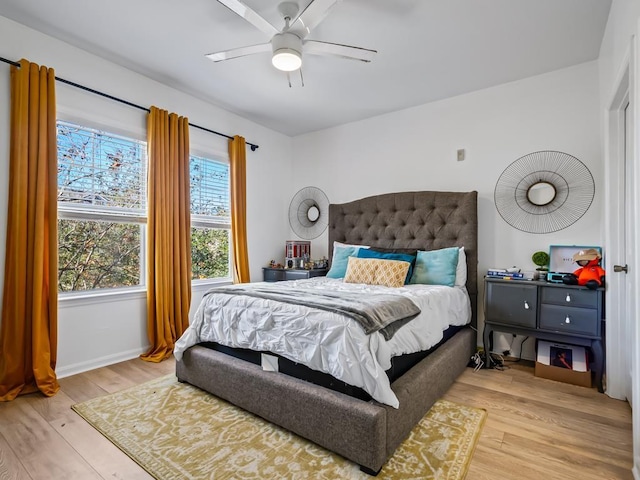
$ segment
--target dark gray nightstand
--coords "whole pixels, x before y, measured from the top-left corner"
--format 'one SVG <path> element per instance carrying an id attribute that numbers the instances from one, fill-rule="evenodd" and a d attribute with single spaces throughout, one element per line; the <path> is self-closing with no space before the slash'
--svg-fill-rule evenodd
<path id="1" fill-rule="evenodd" d="M 306 279 L 314 277 L 325 276 L 329 269 L 312 269 L 308 270 L 302 269 L 289 269 L 277 268 L 263 267 L 263 280 L 266 282 L 271 282 Z"/>
<path id="2" fill-rule="evenodd" d="M 550 283 L 543 281 L 522 281 L 485 278 L 485 294 L 484 298 L 485 324 L 483 340 L 486 353 L 492 350 L 492 331 L 498 331 L 534 337 L 543 340 L 590 347 L 593 357 L 592 370 L 595 376 L 595 382 L 599 391 L 603 392 L 602 378 L 605 364 L 603 344 L 604 318 L 604 288 L 593 290 L 580 286 L 571 286 L 560 283 Z"/>

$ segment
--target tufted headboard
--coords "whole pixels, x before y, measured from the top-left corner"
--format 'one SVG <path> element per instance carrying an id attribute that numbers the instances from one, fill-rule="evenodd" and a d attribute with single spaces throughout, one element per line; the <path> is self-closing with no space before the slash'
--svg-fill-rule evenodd
<path id="1" fill-rule="evenodd" d="M 477 192 L 447 192 L 423 191 L 385 194 L 369 197 L 343 204 L 330 204 L 329 209 L 329 258 L 332 258 L 334 241 L 350 244 L 368 245 L 381 248 L 403 250 L 431 250 L 455 246 L 464 246 L 467 260 L 467 280 L 466 287 L 471 300 L 472 310 L 472 326 L 477 327 L 477 271 L 478 261 L 477 238 L 478 227 L 477 216 Z"/>

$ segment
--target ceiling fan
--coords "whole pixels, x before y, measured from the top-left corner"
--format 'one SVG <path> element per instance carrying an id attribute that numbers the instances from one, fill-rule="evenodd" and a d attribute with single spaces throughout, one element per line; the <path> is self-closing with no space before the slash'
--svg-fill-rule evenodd
<path id="1" fill-rule="evenodd" d="M 313 0 L 298 16 L 299 8 L 297 4 L 290 1 L 286 1 L 279 4 L 278 9 L 285 22 L 284 28 L 280 31 L 256 12 L 239 0 L 217 0 L 222 4 L 271 37 L 269 42 L 261 44 L 242 47 L 220 52 L 210 53 L 205 56 L 213 61 L 217 62 L 259 53 L 272 52 L 272 63 L 274 67 L 287 73 L 301 69 L 303 52 L 307 54 L 331 56 L 368 62 L 373 59 L 377 51 L 359 47 L 306 39 L 312 29 L 320 23 L 339 0 Z"/>

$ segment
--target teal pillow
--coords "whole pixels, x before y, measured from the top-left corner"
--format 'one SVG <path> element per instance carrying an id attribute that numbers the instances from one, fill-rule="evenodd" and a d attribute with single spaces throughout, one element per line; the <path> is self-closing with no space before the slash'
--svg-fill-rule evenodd
<path id="1" fill-rule="evenodd" d="M 418 251 L 413 276 L 411 277 L 410 284 L 421 284 L 436 285 L 455 286 L 456 274 L 459 252 L 459 247 L 452 247 L 437 250 L 427 251 Z"/>
<path id="2" fill-rule="evenodd" d="M 404 283 L 408 284 L 412 276 L 413 270 L 413 266 L 416 260 L 416 256 L 408 254 L 400 253 L 382 252 L 371 249 L 360 249 L 357 253 L 357 258 L 373 258 L 389 260 L 395 260 L 408 262 L 410 265 Z"/>
<path id="3" fill-rule="evenodd" d="M 330 269 L 326 276 L 330 278 L 345 278 L 348 262 L 348 258 L 351 256 L 356 256 L 359 250 L 365 250 L 358 247 L 351 246 L 341 247 L 335 246 L 334 249 L 332 261 Z"/>

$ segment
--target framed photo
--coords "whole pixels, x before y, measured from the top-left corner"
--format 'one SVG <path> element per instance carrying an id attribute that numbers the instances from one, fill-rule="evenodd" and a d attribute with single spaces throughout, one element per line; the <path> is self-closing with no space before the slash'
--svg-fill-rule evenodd
<path id="1" fill-rule="evenodd" d="M 572 349 L 568 348 L 564 348 L 559 346 L 554 345 L 550 347 L 550 361 L 552 366 L 573 370 Z"/>
<path id="2" fill-rule="evenodd" d="M 593 248 L 597 250 L 602 257 L 602 249 L 600 246 L 568 245 L 551 245 L 549 254 L 550 258 L 549 267 L 549 272 L 562 273 L 572 273 L 580 267 L 573 261 L 573 255 L 580 251 Z"/>

